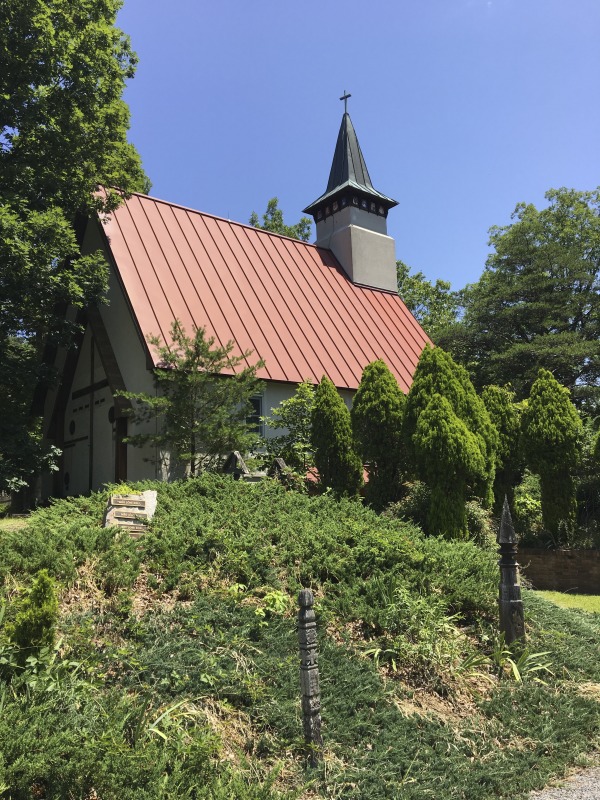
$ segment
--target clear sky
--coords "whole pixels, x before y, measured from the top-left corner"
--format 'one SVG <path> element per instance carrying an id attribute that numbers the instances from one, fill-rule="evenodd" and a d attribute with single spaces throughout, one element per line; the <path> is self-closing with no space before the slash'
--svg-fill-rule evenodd
<path id="1" fill-rule="evenodd" d="M 325 190 L 344 103 L 338 100 L 345 89 L 352 94 L 348 107 L 375 188 L 400 202 L 388 216 L 388 231 L 395 239 L 397 256 L 432 279 L 445 278 L 457 289 L 479 278 L 485 263 L 489 227 L 508 224 L 517 201 L 543 206 L 545 190 L 562 186 L 584 190 L 600 185 L 600 1 L 596 0 L 258 0 L 126 0 L 117 22 L 130 37 L 139 57 L 138 72 L 124 95 L 133 115 L 130 137 L 140 152 L 157 197 L 245 223 L 253 210 L 262 215 L 270 198 L 277 195 L 287 223 L 296 223 L 305 207 Z"/>

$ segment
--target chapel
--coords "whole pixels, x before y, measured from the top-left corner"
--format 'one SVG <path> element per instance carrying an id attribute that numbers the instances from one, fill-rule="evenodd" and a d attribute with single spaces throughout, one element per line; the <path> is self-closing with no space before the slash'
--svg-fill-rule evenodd
<path id="1" fill-rule="evenodd" d="M 177 318 L 188 333 L 201 326 L 221 345 L 234 341 L 234 354 L 252 350 L 251 363 L 263 359 L 264 392 L 253 400 L 257 419 L 294 393 L 298 383 L 306 378 L 317 383 L 327 374 L 349 406 L 365 365 L 381 357 L 407 393 L 421 352 L 429 339 L 397 293 L 395 244 L 387 232 L 387 215 L 398 203 L 374 188 L 349 113 L 344 109 L 326 190 L 304 210 L 316 221 L 316 242 L 309 244 L 149 196 L 134 194 L 108 216 L 88 219 L 80 234 L 83 253 L 102 250 L 109 266 L 108 302 L 78 313 L 82 331 L 77 348 L 55 354 L 61 384 L 44 398 L 44 435 L 63 452 L 60 471 L 44 479 L 43 495 L 63 496 L 87 493 L 109 482 L 174 477 L 163 454 L 124 443 L 126 436 L 144 431 L 128 417 L 129 402 L 117 392 L 155 392 L 153 373 L 158 355 L 147 341 L 153 335 L 167 343 L 172 322 Z"/>

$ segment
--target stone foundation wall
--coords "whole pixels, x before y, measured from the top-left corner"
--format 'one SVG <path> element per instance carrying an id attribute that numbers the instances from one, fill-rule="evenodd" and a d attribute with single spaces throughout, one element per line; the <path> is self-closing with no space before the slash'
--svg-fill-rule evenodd
<path id="1" fill-rule="evenodd" d="M 535 589 L 548 590 L 586 594 L 600 594 L 600 550 L 561 550 L 555 551 L 539 548 L 519 548 L 518 559 L 523 576 Z"/>

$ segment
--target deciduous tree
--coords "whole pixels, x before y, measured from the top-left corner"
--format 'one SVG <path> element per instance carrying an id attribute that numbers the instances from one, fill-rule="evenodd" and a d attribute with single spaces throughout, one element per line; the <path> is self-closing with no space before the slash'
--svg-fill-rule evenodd
<path id="1" fill-rule="evenodd" d="M 437 278 L 435 285 L 428 280 L 421 271 L 411 274 L 410 267 L 400 260 L 397 263 L 397 275 L 398 291 L 409 310 L 433 340 L 437 340 L 438 333 L 456 321 L 460 307 L 460 298 L 459 293 L 452 291 L 450 283 Z"/>
<path id="2" fill-rule="evenodd" d="M 249 220 L 249 224 L 255 227 L 274 233 L 291 237 L 305 242 L 309 240 L 311 232 L 312 220 L 308 217 L 301 217 L 298 223 L 290 226 L 285 224 L 283 218 L 283 213 L 278 206 L 278 198 L 274 197 L 268 201 L 267 210 L 263 215 L 261 223 L 256 212 L 252 212 Z"/>
<path id="3" fill-rule="evenodd" d="M 438 343 L 452 352 L 468 368 L 476 386 L 512 384 L 519 399 L 526 398 L 541 366 L 552 371 L 559 383 L 570 389 L 576 405 L 597 407 L 600 402 L 600 190 L 582 192 L 562 188 L 550 190 L 546 195 L 549 205 L 540 211 L 532 204 L 519 203 L 514 211 L 511 225 L 490 229 L 490 245 L 494 247 L 480 281 L 469 287 L 464 297 L 465 309 L 462 321 L 443 334 Z"/>
<path id="4" fill-rule="evenodd" d="M 65 319 L 66 306 L 81 307 L 102 297 L 106 279 L 106 264 L 98 254 L 81 257 L 74 225 L 77 215 L 112 210 L 118 203 L 122 192 L 147 189 L 148 183 L 135 148 L 126 140 L 130 113 L 121 98 L 126 79 L 133 77 L 136 60 L 127 38 L 114 24 L 121 0 L 4 0 L 0 8 L 0 50 L 2 57 L 0 81 L 0 360 L 3 364 L 0 414 L 23 432 L 22 436 L 0 442 L 2 480 L 21 480 L 20 453 L 11 445 L 36 429 L 28 412 L 35 382 L 52 377 L 40 364 L 44 346 L 69 343 L 73 340 L 73 324 Z M 10 376 L 12 369 L 20 370 L 21 396 L 11 400 Z M 32 461 L 41 455 L 35 436 L 28 436 Z M 99 184 L 107 189 L 98 193 Z"/>
<path id="5" fill-rule="evenodd" d="M 271 415 L 263 418 L 264 425 L 274 430 L 285 430 L 285 432 L 273 437 L 265 437 L 263 443 L 265 450 L 266 458 L 269 462 L 275 457 L 282 457 L 290 469 L 297 470 L 303 477 L 314 464 L 314 457 L 311 443 L 312 413 L 314 404 L 315 388 L 311 381 L 306 380 L 299 384 L 293 396 L 283 401 L 276 407 L 271 409 Z"/>

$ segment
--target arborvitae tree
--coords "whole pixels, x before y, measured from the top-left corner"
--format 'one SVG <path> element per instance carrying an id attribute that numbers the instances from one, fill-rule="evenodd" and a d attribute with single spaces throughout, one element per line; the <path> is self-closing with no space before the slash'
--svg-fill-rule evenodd
<path id="1" fill-rule="evenodd" d="M 353 496 L 357 494 L 362 478 L 362 466 L 361 461 L 355 450 L 351 426 L 350 414 L 334 385 L 327 377 L 323 377 L 316 389 L 312 418 L 312 428 L 311 439 L 321 486 L 331 488 L 337 496 Z"/>
<path id="2" fill-rule="evenodd" d="M 515 486 L 521 481 L 525 465 L 520 439 L 521 427 L 522 405 L 515 402 L 515 393 L 506 387 L 492 386 L 486 386 L 482 393 L 482 399 L 489 413 L 491 420 L 498 432 L 499 437 L 496 455 L 496 469 L 493 487 L 494 497 L 493 512 L 497 515 L 501 514 L 504 499 L 506 495 L 512 510 L 513 506 Z"/>
<path id="3" fill-rule="evenodd" d="M 498 434 L 481 399 L 477 395 L 464 369 L 456 364 L 449 355 L 440 349 L 426 347 L 421 356 L 407 400 L 403 428 L 403 435 L 408 457 L 416 476 L 428 484 L 433 495 L 428 520 L 429 532 L 451 538 L 465 538 L 467 533 L 464 503 L 469 495 L 479 496 L 488 507 L 493 501 L 493 482 Z"/>
<path id="4" fill-rule="evenodd" d="M 273 437 L 263 439 L 266 461 L 270 463 L 275 456 L 283 458 L 287 466 L 298 471 L 303 475 L 314 465 L 314 457 L 311 444 L 312 412 L 314 401 L 315 389 L 312 381 L 306 380 L 299 384 L 293 396 L 281 402 L 279 406 L 271 409 L 271 416 L 263 418 L 264 424 L 271 429 L 280 430 L 285 429 L 286 433 Z"/>
<path id="5" fill-rule="evenodd" d="M 382 360 L 378 360 L 366 366 L 353 402 L 351 413 L 352 428 L 357 450 L 366 466 L 368 477 L 366 492 L 367 502 L 376 510 L 380 511 L 391 502 L 398 500 L 401 475 L 400 467 L 402 418 L 406 399 L 395 378 Z"/>
<path id="6" fill-rule="evenodd" d="M 523 414 L 523 442 L 526 459 L 531 469 L 540 476 L 543 525 L 557 542 L 561 535 L 561 527 L 567 533 L 572 531 L 576 517 L 576 498 L 574 476 L 579 457 L 579 447 L 583 429 L 580 417 L 571 401 L 568 389 L 561 385 L 548 370 L 541 368 L 532 387 L 530 398 Z"/>

